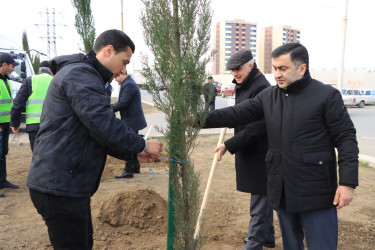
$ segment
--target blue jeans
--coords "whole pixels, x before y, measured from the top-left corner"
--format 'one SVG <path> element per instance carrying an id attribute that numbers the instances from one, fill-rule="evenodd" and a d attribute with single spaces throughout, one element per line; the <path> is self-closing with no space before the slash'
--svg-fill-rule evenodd
<path id="1" fill-rule="evenodd" d="M 274 242 L 275 240 L 274 234 L 273 217 L 273 209 L 269 206 L 267 196 L 266 194 L 251 194 L 250 209 L 250 214 L 251 218 L 249 224 L 249 229 L 248 236 L 249 240 L 246 245 L 245 249 L 253 249 L 251 250 L 259 249 L 263 249 L 262 245 L 265 242 Z"/>
<path id="2" fill-rule="evenodd" d="M 283 248 L 290 250 L 299 250 L 304 249 L 303 240 L 305 236 L 308 250 L 337 250 L 338 232 L 337 212 L 336 208 L 328 208 L 330 209 L 325 209 L 302 212 L 294 213 L 290 213 L 283 209 L 277 210 L 277 213 L 280 227 L 283 241 Z"/>

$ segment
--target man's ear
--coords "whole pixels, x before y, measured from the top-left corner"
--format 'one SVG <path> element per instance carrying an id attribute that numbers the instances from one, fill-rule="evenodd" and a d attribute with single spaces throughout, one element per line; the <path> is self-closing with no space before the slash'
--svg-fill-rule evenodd
<path id="1" fill-rule="evenodd" d="M 112 54 L 113 53 L 115 52 L 114 47 L 112 45 L 108 45 L 104 47 L 103 50 L 103 55 L 106 57 L 110 57 Z"/>
<path id="2" fill-rule="evenodd" d="M 302 64 L 299 68 L 299 72 L 300 76 L 304 76 L 306 72 L 307 68 L 306 64 Z"/>

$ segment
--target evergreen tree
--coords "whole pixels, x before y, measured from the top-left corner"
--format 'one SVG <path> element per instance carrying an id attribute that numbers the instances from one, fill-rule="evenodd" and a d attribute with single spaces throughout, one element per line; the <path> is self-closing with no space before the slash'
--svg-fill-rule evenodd
<path id="1" fill-rule="evenodd" d="M 28 41 L 28 39 L 26 31 L 24 31 L 22 35 L 22 41 L 23 49 L 28 55 L 31 61 L 33 68 L 35 74 L 38 74 L 39 70 L 40 61 L 40 57 L 39 53 L 34 53 L 36 54 L 31 55 L 29 46 Z"/>
<path id="2" fill-rule="evenodd" d="M 76 10 L 75 21 L 75 26 L 78 34 L 80 35 L 84 45 L 84 50 L 89 52 L 92 48 L 94 44 L 95 38 L 95 34 L 94 19 L 92 15 L 91 6 L 91 0 L 72 0 L 72 4 L 75 8 Z"/>
<path id="3" fill-rule="evenodd" d="M 213 55 L 206 55 L 209 51 L 210 29 L 212 18 L 212 13 L 209 0 L 142 0 L 145 7 L 141 15 L 141 19 L 146 43 L 152 52 L 154 57 L 152 64 L 146 55 L 143 59 L 144 73 L 147 82 L 146 87 L 153 97 L 156 107 L 165 112 L 168 125 L 166 129 L 159 129 L 165 136 L 167 145 L 166 149 L 170 158 L 184 162 L 182 163 L 170 162 L 169 167 L 168 227 L 167 249 L 195 249 L 193 240 L 195 225 L 199 211 L 199 175 L 194 172 L 194 165 L 190 158 L 200 128 L 195 125 L 200 124 L 204 118 L 204 104 L 201 98 L 202 86 L 205 80 L 205 67 Z M 158 83 L 165 83 L 166 89 L 165 93 L 159 92 Z"/>

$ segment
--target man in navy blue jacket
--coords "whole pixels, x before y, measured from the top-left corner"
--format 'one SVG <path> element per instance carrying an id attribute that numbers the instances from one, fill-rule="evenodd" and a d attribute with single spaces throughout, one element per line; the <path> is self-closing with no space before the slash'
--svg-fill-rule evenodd
<path id="1" fill-rule="evenodd" d="M 119 98 L 117 102 L 111 106 L 114 112 L 120 111 L 121 120 L 125 122 L 127 126 L 137 133 L 141 130 L 148 126 L 147 125 L 143 111 L 141 103 L 141 97 L 139 88 L 133 78 L 125 72 L 125 74 L 121 74 L 114 79 L 120 84 Z M 137 159 L 135 158 L 126 161 L 125 167 L 122 173 L 114 177 L 118 178 L 133 178 L 133 173 L 140 173 L 140 165 Z"/>

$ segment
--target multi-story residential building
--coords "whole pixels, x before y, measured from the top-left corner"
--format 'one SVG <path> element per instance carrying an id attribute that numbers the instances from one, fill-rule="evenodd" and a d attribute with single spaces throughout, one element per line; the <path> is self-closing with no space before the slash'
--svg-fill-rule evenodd
<path id="1" fill-rule="evenodd" d="M 232 20 L 228 20 L 216 23 L 216 35 L 214 39 L 214 44 L 213 49 L 216 50 L 216 54 L 214 56 L 212 74 L 218 74 L 231 73 L 226 68 L 226 64 L 231 55 L 240 50 L 244 49 L 248 49 L 252 51 L 254 58 L 256 58 L 257 52 L 257 23 L 251 22 L 247 22 L 241 19 L 236 19 Z"/>
<path id="2" fill-rule="evenodd" d="M 300 42 L 300 29 L 295 29 L 289 26 L 283 26 L 266 27 L 259 31 L 259 42 L 257 63 L 259 68 L 263 73 L 268 74 L 272 73 L 272 65 L 271 54 L 274 49 L 284 44 L 294 42 Z"/>

